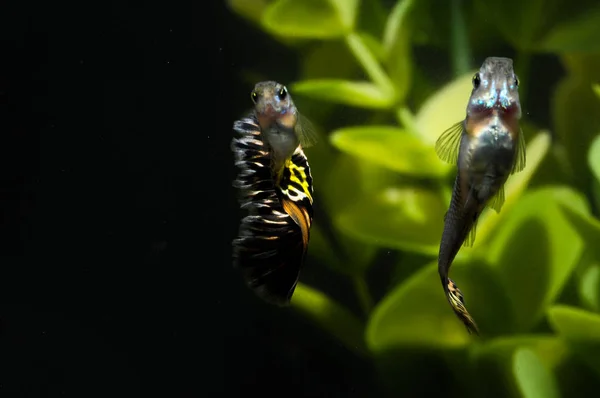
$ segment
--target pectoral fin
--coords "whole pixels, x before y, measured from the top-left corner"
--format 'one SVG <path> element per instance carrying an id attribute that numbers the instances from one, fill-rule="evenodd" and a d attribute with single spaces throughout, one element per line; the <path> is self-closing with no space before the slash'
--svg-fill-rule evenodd
<path id="1" fill-rule="evenodd" d="M 517 145 L 515 161 L 512 169 L 511 174 L 522 171 L 526 165 L 526 145 L 522 128 L 519 132 L 519 136 Z"/>
<path id="2" fill-rule="evenodd" d="M 464 128 L 464 122 L 462 121 L 456 123 L 442 133 L 436 142 L 435 146 L 435 150 L 439 158 L 444 161 L 451 164 L 457 164 L 461 139 Z"/>
<path id="3" fill-rule="evenodd" d="M 472 247 L 474 243 L 476 236 L 477 219 L 476 218 L 472 225 L 470 230 L 467 235 L 465 241 L 464 239 L 463 246 L 466 247 Z"/>
<path id="4" fill-rule="evenodd" d="M 497 193 L 492 197 L 488 203 L 488 207 L 492 208 L 493 209 L 498 213 L 500 212 L 503 205 L 505 201 L 505 193 L 504 186 L 501 186 Z"/>
<path id="5" fill-rule="evenodd" d="M 295 132 L 301 144 L 302 148 L 308 148 L 316 144 L 318 140 L 318 137 L 315 131 L 314 127 L 308 118 L 299 113 L 298 114 L 298 120 L 295 126 Z"/>

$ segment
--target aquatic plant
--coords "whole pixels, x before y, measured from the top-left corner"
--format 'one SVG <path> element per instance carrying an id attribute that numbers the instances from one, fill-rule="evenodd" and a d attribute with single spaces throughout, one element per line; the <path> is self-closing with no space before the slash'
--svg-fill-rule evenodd
<path id="1" fill-rule="evenodd" d="M 297 52 L 301 61 L 298 80 L 288 85 L 300 109 L 319 127 L 325 140 L 306 151 L 315 179 L 315 198 L 324 210 L 316 216 L 308 256 L 352 280 L 364 313 L 358 315 L 315 288 L 300 282 L 292 301 L 293 306 L 366 360 L 374 361 L 389 391 L 406 390 L 411 378 L 436 370 L 453 375 L 448 381 L 448 396 L 498 396 L 555 397 L 598 384 L 590 374 L 600 374 L 600 109 L 600 7 L 592 1 L 570 2 L 559 0 L 485 2 L 467 1 L 400 0 L 388 7 L 380 0 L 229 0 L 231 9 Z M 462 248 L 452 269 L 453 277 L 467 298 L 469 310 L 477 321 L 483 337 L 469 336 L 448 305 L 438 282 L 436 258 L 454 170 L 435 156 L 434 142 L 447 127 L 463 118 L 475 68 L 480 62 L 471 55 L 504 56 L 503 51 L 513 52 L 524 106 L 524 130 L 527 142 L 527 168 L 508 179 L 505 204 L 500 215 L 486 210 L 480 220 L 474 248 Z M 381 300 L 374 300 L 365 275 L 382 253 L 398 254 L 395 275 Z M 544 79 L 539 68 L 551 59 L 559 60 L 565 71 L 559 81 Z M 533 102 L 543 103 L 550 117 L 529 117 Z M 540 86 L 548 86 L 550 97 L 539 95 Z M 445 64 L 452 73 L 436 79 Z M 429 61 L 417 63 L 417 51 Z"/>

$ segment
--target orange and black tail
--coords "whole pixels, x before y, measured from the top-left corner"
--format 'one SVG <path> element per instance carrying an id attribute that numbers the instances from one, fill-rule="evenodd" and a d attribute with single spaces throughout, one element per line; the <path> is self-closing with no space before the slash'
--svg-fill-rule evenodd
<path id="1" fill-rule="evenodd" d="M 259 124 L 253 115 L 234 122 L 234 130 L 240 135 L 232 141 L 235 163 L 239 170 L 234 186 L 238 189 L 240 206 L 249 213 L 242 219 L 238 236 L 233 242 L 234 266 L 242 271 L 246 283 L 260 297 L 267 302 L 281 306 L 288 305 L 295 289 L 304 260 L 308 245 L 310 226 L 312 222 L 312 179 L 306 158 L 300 146 L 286 165 L 279 182 L 275 181 L 271 167 L 271 159 L 268 145 L 262 141 Z"/>
<path id="2" fill-rule="evenodd" d="M 479 330 L 473 318 L 467 310 L 464 301 L 464 296 L 456 284 L 447 277 L 445 282 L 443 277 L 442 279 L 442 283 L 446 282 L 444 286 L 444 289 L 449 303 L 457 316 L 465 325 L 469 334 L 473 334 L 479 335 Z"/>

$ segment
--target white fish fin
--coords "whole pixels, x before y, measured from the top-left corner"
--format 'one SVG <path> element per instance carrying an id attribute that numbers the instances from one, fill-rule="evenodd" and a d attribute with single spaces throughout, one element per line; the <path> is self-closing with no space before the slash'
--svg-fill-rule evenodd
<path id="1" fill-rule="evenodd" d="M 468 233 L 466 238 L 462 245 L 465 247 L 472 247 L 475 241 L 476 235 L 477 219 L 473 224 L 469 232 Z"/>
<path id="2" fill-rule="evenodd" d="M 464 121 L 453 124 L 451 127 L 444 131 L 435 143 L 435 150 L 439 158 L 444 161 L 451 164 L 455 164 L 458 162 L 458 158 L 461 138 L 464 128 Z"/>
<path id="3" fill-rule="evenodd" d="M 490 199 L 488 203 L 488 207 L 489 207 L 496 211 L 496 214 L 500 212 L 505 200 L 505 195 L 504 186 L 501 186 L 497 193 Z"/>
<path id="4" fill-rule="evenodd" d="M 522 129 L 520 129 L 516 152 L 515 161 L 512 169 L 511 174 L 522 171 L 526 165 L 526 145 L 524 135 Z"/>
<path id="5" fill-rule="evenodd" d="M 295 127 L 295 131 L 302 147 L 303 148 L 308 148 L 314 145 L 318 142 L 318 136 L 315 131 L 314 127 L 308 118 L 307 118 L 300 113 L 298 113 L 298 120 Z"/>

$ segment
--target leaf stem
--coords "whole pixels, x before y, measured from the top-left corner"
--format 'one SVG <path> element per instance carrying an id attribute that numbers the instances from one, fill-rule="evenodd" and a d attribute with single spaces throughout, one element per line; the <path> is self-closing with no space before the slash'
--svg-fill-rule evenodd
<path id="1" fill-rule="evenodd" d="M 415 115 L 406 107 L 400 107 L 396 109 L 396 118 L 399 124 L 403 127 L 409 132 L 413 134 L 422 138 L 422 135 L 417 127 L 415 119 Z"/>
<path id="2" fill-rule="evenodd" d="M 365 280 L 364 275 L 355 275 L 352 277 L 355 288 L 356 293 L 364 313 L 367 317 L 369 316 L 374 304 L 373 305 L 373 300 L 369 292 L 368 287 Z"/>
<path id="3" fill-rule="evenodd" d="M 356 33 L 350 33 L 344 38 L 349 49 L 368 76 L 380 89 L 384 93 L 393 98 L 395 94 L 393 84 L 375 57 L 361 39 Z"/>

